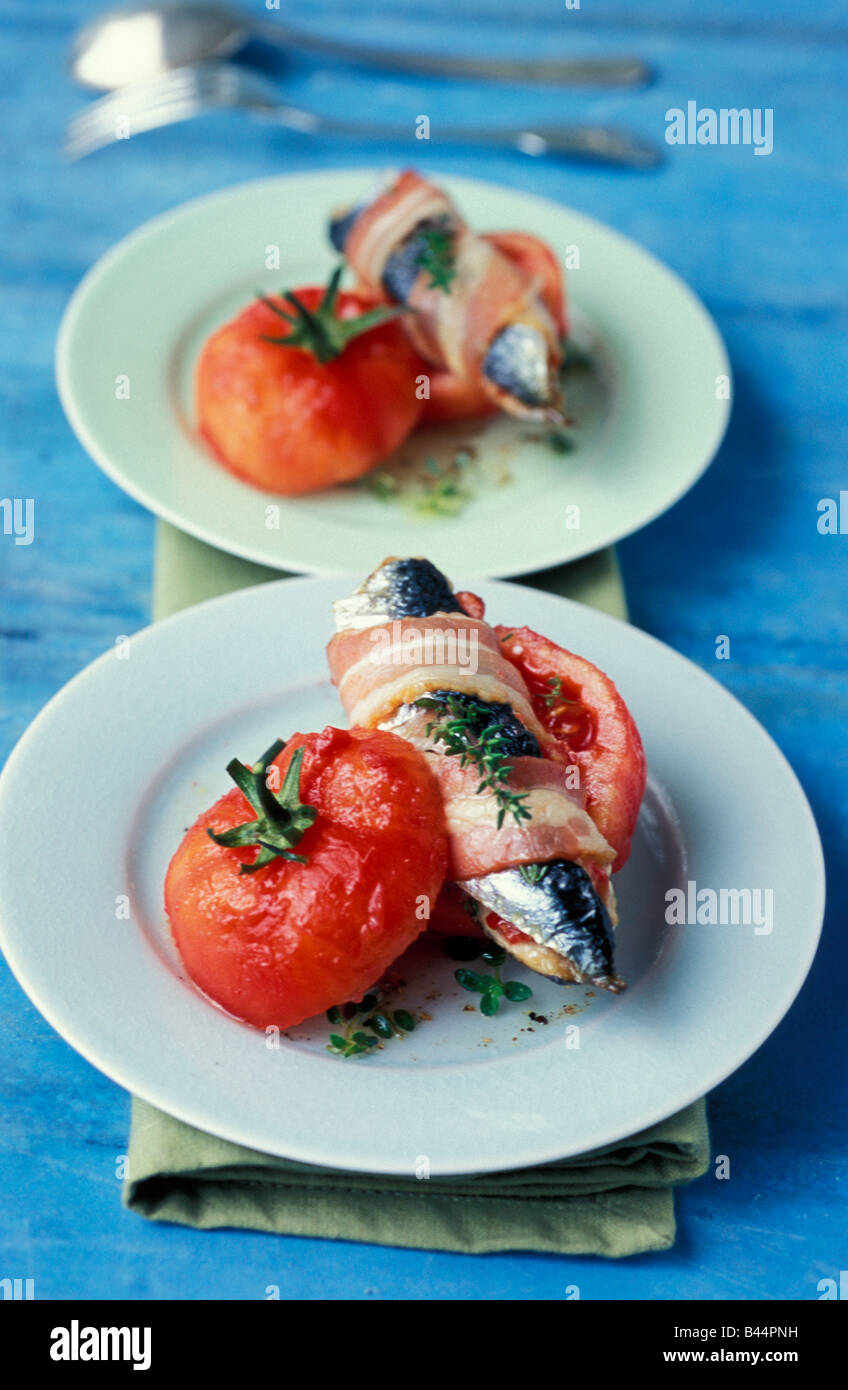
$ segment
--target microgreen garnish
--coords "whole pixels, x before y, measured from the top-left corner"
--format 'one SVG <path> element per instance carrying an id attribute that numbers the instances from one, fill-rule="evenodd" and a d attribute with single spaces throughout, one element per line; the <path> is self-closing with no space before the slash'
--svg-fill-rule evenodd
<path id="1" fill-rule="evenodd" d="M 521 438 L 533 443 L 545 445 L 558 455 L 564 455 L 572 452 L 577 446 L 577 442 L 574 436 L 561 427 L 547 430 L 528 430 L 522 433 Z"/>
<path id="2" fill-rule="evenodd" d="M 548 433 L 545 439 L 551 449 L 558 454 L 564 454 L 572 452 L 575 447 L 575 442 L 572 436 L 562 429 L 554 429 Z"/>
<path id="3" fill-rule="evenodd" d="M 344 267 L 340 265 L 334 270 L 318 308 L 308 309 L 292 290 L 281 291 L 281 297 L 290 305 L 293 312 L 288 313 L 273 300 L 257 291 L 257 297 L 276 315 L 289 325 L 289 332 L 281 336 L 261 335 L 264 341 L 289 347 L 300 347 L 313 353 L 320 363 L 324 364 L 341 355 L 351 341 L 362 334 L 407 312 L 407 306 L 377 307 L 355 317 L 342 319 L 336 315 L 336 303 L 340 282 Z"/>
<path id="4" fill-rule="evenodd" d="M 511 814 L 516 823 L 531 819 L 533 813 L 524 804 L 529 793 L 515 793 L 506 784 L 513 767 L 506 760 L 509 741 L 501 726 L 491 721 L 491 713 L 484 705 L 472 700 L 461 701 L 449 694 L 444 701 L 422 696 L 414 702 L 417 707 L 448 712 L 448 719 L 433 719 L 426 727 L 427 736 L 444 745 L 445 754 L 458 756 L 462 767 L 471 764 L 479 771 L 481 779 L 476 789 L 478 794 L 486 790 L 492 790 L 498 808 L 497 829 L 501 828 L 507 814 Z"/>
<path id="5" fill-rule="evenodd" d="M 538 884 L 546 875 L 548 868 L 548 864 L 531 863 L 519 865 L 519 872 L 528 884 L 533 885 Z"/>
<path id="6" fill-rule="evenodd" d="M 377 470 L 360 480 L 359 486 L 383 503 L 398 506 L 416 519 L 438 520 L 460 516 L 483 488 L 501 487 L 510 481 L 509 472 L 504 463 L 493 457 L 479 456 L 473 445 L 461 444 L 450 455 L 437 458 L 431 455 L 424 457 L 414 454 L 398 458 L 389 467 Z"/>
<path id="7" fill-rule="evenodd" d="M 430 275 L 429 288 L 440 289 L 448 292 L 457 273 L 455 261 L 454 231 L 448 218 L 443 217 L 424 227 L 417 234 L 423 244 L 416 258 L 416 262 L 420 269 Z"/>
<path id="8" fill-rule="evenodd" d="M 314 822 L 318 813 L 317 808 L 300 803 L 299 786 L 303 747 L 296 750 L 289 764 L 282 787 L 277 793 L 269 785 L 268 769 L 285 746 L 284 740 L 277 740 L 251 768 L 233 758 L 227 766 L 227 771 L 256 813 L 257 818 L 219 833 L 207 827 L 207 833 L 217 844 L 232 848 L 259 846 L 259 853 L 253 863 L 241 865 L 240 873 L 252 873 L 272 862 L 277 857 L 306 864 L 307 857 L 292 852 L 304 833 Z"/>
<path id="9" fill-rule="evenodd" d="M 563 698 L 562 689 L 562 678 L 555 676 L 547 677 L 547 683 L 550 688 L 550 693 L 543 697 L 545 705 L 549 708 L 553 707 L 559 700 Z"/>
<path id="10" fill-rule="evenodd" d="M 481 996 L 479 1007 L 483 1015 L 490 1016 L 497 1014 L 502 998 L 512 1002 L 522 1002 L 532 996 L 532 988 L 518 981 L 502 981 L 500 971 L 507 954 L 503 948 L 491 941 L 485 943 L 478 939 L 465 937 L 457 937 L 446 940 L 444 948 L 445 953 L 454 959 L 470 960 L 479 958 L 493 967 L 494 974 L 485 974 L 463 967 L 455 971 L 455 978 L 463 989 Z"/>
<path id="11" fill-rule="evenodd" d="M 541 696 L 542 701 L 548 709 L 561 712 L 568 708 L 580 709 L 582 707 L 579 699 L 568 698 L 563 691 L 563 685 L 562 678 L 555 676 L 547 677 L 546 683 L 549 688 L 549 693 Z"/>
<path id="12" fill-rule="evenodd" d="M 416 1025 L 413 1015 L 404 1009 L 389 1010 L 384 997 L 384 991 L 377 986 L 359 1001 L 331 1007 L 327 1012 L 327 1019 L 333 1025 L 342 1027 L 343 1031 L 330 1033 L 326 1049 L 345 1058 L 364 1054 L 376 1048 L 381 1040 L 386 1041 L 403 1037 L 414 1030 Z"/>
<path id="13" fill-rule="evenodd" d="M 569 339 L 563 345 L 563 358 L 560 372 L 566 372 L 572 370 L 588 370 L 594 367 L 593 359 L 585 350 L 577 346 L 573 340 Z"/>
<path id="14" fill-rule="evenodd" d="M 404 468 L 402 478 L 384 469 L 376 471 L 363 480 L 363 486 L 374 496 L 383 502 L 401 502 L 408 511 L 418 516 L 433 518 L 458 516 L 474 496 L 475 457 L 468 449 L 459 447 L 444 464 L 429 456 L 413 468 Z"/>
<path id="15" fill-rule="evenodd" d="M 399 489 L 399 483 L 393 475 L 382 470 L 377 470 L 366 478 L 363 485 L 376 497 L 382 501 L 388 501 L 396 497 Z"/>

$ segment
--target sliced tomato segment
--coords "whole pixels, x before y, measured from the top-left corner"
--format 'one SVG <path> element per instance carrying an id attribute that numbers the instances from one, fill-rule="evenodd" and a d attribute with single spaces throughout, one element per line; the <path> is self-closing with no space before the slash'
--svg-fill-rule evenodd
<path id="1" fill-rule="evenodd" d="M 496 627 L 503 652 L 523 675 L 537 716 L 559 745 L 568 762 L 579 767 L 580 782 L 586 798 L 586 808 L 603 836 L 618 853 L 612 872 L 622 868 L 628 857 L 646 781 L 645 757 L 639 733 L 625 703 L 611 679 L 590 662 L 525 627 L 518 628 Z"/>
<path id="2" fill-rule="evenodd" d="M 552 316 L 561 336 L 565 336 L 568 329 L 564 281 L 560 265 L 551 247 L 545 242 L 529 233 L 519 232 L 497 232 L 484 235 L 482 239 L 487 240 L 523 270 L 535 285 L 541 298 Z"/>

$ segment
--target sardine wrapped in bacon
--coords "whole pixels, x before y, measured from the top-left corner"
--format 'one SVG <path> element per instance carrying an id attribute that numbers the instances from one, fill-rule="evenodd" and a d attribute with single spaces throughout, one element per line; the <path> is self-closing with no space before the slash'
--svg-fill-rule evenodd
<path id="1" fill-rule="evenodd" d="M 389 559 L 352 595 L 335 604 L 337 631 L 327 647 L 331 673 L 350 723 L 393 730 L 422 750 L 441 785 L 449 840 L 449 876 L 482 908 L 482 924 L 492 937 L 531 968 L 558 979 L 592 983 L 614 991 L 623 987 L 614 969 L 612 928 L 616 919 L 610 869 L 616 855 L 586 811 L 580 790 L 573 787 L 560 748 L 538 721 L 521 674 L 503 655 L 496 635 L 484 620 L 465 609 L 482 610 L 474 596 L 455 595 L 441 573 L 425 559 Z"/>
<path id="2" fill-rule="evenodd" d="M 402 322 L 418 353 L 436 368 L 448 372 L 483 401 L 523 418 L 562 422 L 558 375 L 562 359 L 563 312 L 553 313 L 543 297 L 538 280 L 501 248 L 498 238 L 474 235 L 444 192 L 409 169 L 371 201 L 338 214 L 330 223 L 330 238 L 357 274 L 359 288 L 374 296 L 407 305 L 411 311 Z"/>

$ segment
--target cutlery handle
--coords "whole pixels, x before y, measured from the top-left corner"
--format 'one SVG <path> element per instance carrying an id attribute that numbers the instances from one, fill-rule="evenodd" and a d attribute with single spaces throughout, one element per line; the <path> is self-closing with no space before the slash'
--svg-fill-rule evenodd
<path id="1" fill-rule="evenodd" d="M 577 86 L 600 85 L 615 87 L 645 86 L 653 79 L 651 69 L 638 58 L 539 59 L 455 57 L 383 49 L 333 40 L 266 21 L 255 26 L 254 32 L 264 40 L 285 47 L 289 46 L 337 60 L 356 62 L 393 71 L 448 78 L 464 78 L 511 82 L 573 85 Z"/>
<path id="2" fill-rule="evenodd" d="M 435 140 L 457 145 L 478 145 L 513 148 L 530 157 L 553 155 L 568 159 L 603 163 L 636 169 L 656 168 L 663 160 L 657 147 L 620 129 L 586 124 L 542 125 L 531 129 L 508 128 L 440 127 L 434 131 Z M 410 139 L 410 126 L 363 124 L 332 119 L 269 101 L 251 105 L 255 114 L 305 133 L 330 135 L 363 140 Z"/>

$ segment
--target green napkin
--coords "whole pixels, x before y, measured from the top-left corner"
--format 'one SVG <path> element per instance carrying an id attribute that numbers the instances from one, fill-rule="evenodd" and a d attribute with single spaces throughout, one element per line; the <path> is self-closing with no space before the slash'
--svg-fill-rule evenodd
<path id="1" fill-rule="evenodd" d="M 124 1204 L 148 1218 L 199 1227 L 243 1227 L 271 1232 L 470 1253 L 513 1250 L 617 1256 L 670 1248 L 676 1235 L 672 1188 L 704 1174 L 710 1161 L 705 1102 L 700 1100 L 662 1122 L 623 1141 L 562 1162 L 500 1173 L 419 1181 L 413 1178 L 377 1176 L 302 1164 L 244 1148 L 195 1129 L 134 1097 Z M 155 619 L 232 589 L 281 577 L 278 573 L 216 550 L 158 522 L 153 606 Z M 610 549 L 578 562 L 539 573 L 523 581 L 626 618 L 626 605 L 614 551 Z"/>

